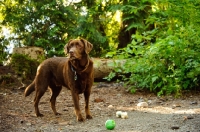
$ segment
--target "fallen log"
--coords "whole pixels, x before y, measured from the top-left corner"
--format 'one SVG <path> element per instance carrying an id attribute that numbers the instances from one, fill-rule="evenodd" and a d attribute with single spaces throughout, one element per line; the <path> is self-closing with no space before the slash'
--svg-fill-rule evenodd
<path id="1" fill-rule="evenodd" d="M 126 60 L 122 59 L 124 60 L 110 59 L 104 59 L 96 58 L 92 58 L 92 59 L 94 63 L 94 78 L 97 79 L 102 79 L 107 76 L 108 76 L 110 72 L 114 70 L 114 68 L 119 67 L 125 64 Z"/>
<path id="2" fill-rule="evenodd" d="M 96 58 L 92 58 L 92 59 L 94 63 L 94 78 L 96 79 L 100 79 L 100 80 L 108 76 L 116 67 L 120 67 L 124 65 L 126 61 L 127 60 L 121 59 L 122 60 L 118 59 L 106 59 Z M 44 52 L 42 48 L 38 47 L 17 47 L 19 48 L 14 48 L 13 50 L 13 54 L 17 54 L 15 53 L 21 54 L 25 54 L 29 56 L 29 57 L 33 59 L 37 59 L 42 56 L 44 56 Z"/>
<path id="3" fill-rule="evenodd" d="M 43 48 L 39 47 L 32 46 L 29 46 L 25 47 L 17 47 L 13 48 L 13 50 L 12 54 L 22 54 L 27 55 L 31 58 L 33 59 L 37 59 L 43 57 L 44 57 L 45 54 Z"/>

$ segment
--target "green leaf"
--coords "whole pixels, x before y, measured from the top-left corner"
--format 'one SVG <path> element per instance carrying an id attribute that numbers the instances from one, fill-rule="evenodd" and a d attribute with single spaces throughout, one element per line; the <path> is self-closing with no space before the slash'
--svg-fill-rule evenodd
<path id="1" fill-rule="evenodd" d="M 158 76 L 154 76 L 153 78 L 152 76 L 152 83 L 154 83 L 159 77 Z"/>

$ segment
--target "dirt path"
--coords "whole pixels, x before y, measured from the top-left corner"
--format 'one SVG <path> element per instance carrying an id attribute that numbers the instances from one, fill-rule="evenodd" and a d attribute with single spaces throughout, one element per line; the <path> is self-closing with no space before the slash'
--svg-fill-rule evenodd
<path id="1" fill-rule="evenodd" d="M 73 110 L 73 104 L 69 90 L 63 89 L 57 100 L 57 111 L 63 114 L 59 116 L 54 116 L 49 104 L 50 94 L 48 90 L 41 100 L 39 108 L 45 117 L 37 118 L 34 113 L 33 101 L 35 93 L 25 98 L 23 95 L 23 90 L 17 89 L 17 86 L 0 86 L 0 132 L 102 132 L 106 131 L 121 132 L 182 132 L 200 132 L 200 93 L 188 94 L 179 99 L 175 99 L 172 97 L 159 98 L 152 94 L 141 92 L 137 92 L 135 95 L 127 93 L 123 87 L 119 84 L 112 84 L 100 83 L 93 86 L 93 89 L 90 102 L 91 112 L 93 116 L 93 120 L 87 120 L 84 122 L 77 122 Z M 114 130 L 106 130 L 105 123 L 107 119 L 112 119 L 116 121 L 116 126 Z M 115 115 L 118 110 L 124 111 L 128 112 L 128 119 L 117 118 Z M 148 108 L 140 108 L 136 107 L 137 103 L 143 101 L 150 103 Z M 81 95 L 80 99 L 82 110 L 84 106 L 84 97 Z M 85 113 L 83 109 L 81 113 Z"/>

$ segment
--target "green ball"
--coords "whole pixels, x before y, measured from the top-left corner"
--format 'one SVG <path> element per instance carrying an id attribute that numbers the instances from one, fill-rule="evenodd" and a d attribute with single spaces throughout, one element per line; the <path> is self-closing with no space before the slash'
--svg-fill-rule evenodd
<path id="1" fill-rule="evenodd" d="M 115 128 L 115 124 L 116 125 L 114 120 L 107 120 L 105 123 L 106 128 L 109 130 L 113 130 Z"/>

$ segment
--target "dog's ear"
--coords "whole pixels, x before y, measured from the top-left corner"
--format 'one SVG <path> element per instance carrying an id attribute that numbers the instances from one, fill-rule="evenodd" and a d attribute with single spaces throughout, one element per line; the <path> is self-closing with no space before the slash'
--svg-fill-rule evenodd
<path id="1" fill-rule="evenodd" d="M 84 43 L 85 47 L 85 53 L 88 54 L 89 54 L 93 47 L 93 44 L 92 44 L 86 40 L 82 38 L 79 39 Z"/>
<path id="2" fill-rule="evenodd" d="M 72 40 L 71 38 L 66 45 L 64 47 L 64 53 L 67 54 L 69 53 L 69 45 Z"/>

